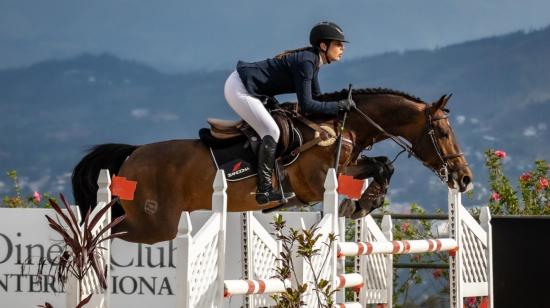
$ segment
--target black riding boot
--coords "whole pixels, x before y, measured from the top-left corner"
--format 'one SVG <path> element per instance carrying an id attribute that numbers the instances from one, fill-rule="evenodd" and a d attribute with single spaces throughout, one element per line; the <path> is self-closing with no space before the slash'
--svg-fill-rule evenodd
<path id="1" fill-rule="evenodd" d="M 258 167 L 258 185 L 256 197 L 256 201 L 260 204 L 264 204 L 273 201 L 280 201 L 284 199 L 288 199 L 294 197 L 294 193 L 285 193 L 283 194 L 279 191 L 273 189 L 272 182 L 272 176 L 275 163 L 275 155 L 277 144 L 272 136 L 265 136 L 262 140 L 262 142 L 259 148 Z"/>

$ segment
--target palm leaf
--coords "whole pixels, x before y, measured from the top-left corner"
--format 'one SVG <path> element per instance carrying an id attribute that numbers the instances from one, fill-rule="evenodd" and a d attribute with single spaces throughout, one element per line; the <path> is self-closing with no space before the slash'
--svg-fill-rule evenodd
<path id="1" fill-rule="evenodd" d="M 92 211 L 88 210 L 83 220 L 82 226 L 80 226 L 75 215 L 71 210 L 63 195 L 61 193 L 61 199 L 65 208 L 69 210 L 67 215 L 58 204 L 53 200 L 48 200 L 60 219 L 58 222 L 47 215 L 46 216 L 49 226 L 60 235 L 65 243 L 65 250 L 59 258 L 59 260 L 56 271 L 56 277 L 64 284 L 69 273 L 72 273 L 81 283 L 87 272 L 91 269 L 97 277 L 100 284 L 103 289 L 107 289 L 107 268 L 102 268 L 100 260 L 103 256 L 101 252 L 104 248 L 100 244 L 105 241 L 114 239 L 126 234 L 126 232 L 118 232 L 105 236 L 107 232 L 124 220 L 125 216 L 118 217 L 96 230 L 100 221 L 117 201 L 117 198 L 114 199 L 92 216 Z M 81 301 L 77 307 L 82 307 L 90 301 L 91 295 Z"/>

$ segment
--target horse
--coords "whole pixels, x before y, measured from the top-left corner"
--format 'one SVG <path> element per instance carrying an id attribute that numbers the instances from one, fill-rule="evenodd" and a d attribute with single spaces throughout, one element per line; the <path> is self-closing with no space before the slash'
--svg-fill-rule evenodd
<path id="1" fill-rule="evenodd" d="M 180 216 L 183 211 L 209 210 L 211 206 L 212 185 L 217 169 L 210 155 L 210 149 L 198 139 L 164 141 L 144 145 L 110 144 L 96 145 L 73 169 L 72 183 L 75 200 L 83 213 L 96 204 L 97 179 L 100 169 L 108 168 L 111 173 L 137 182 L 134 200 L 119 200 L 126 218 L 112 232 L 126 232 L 121 238 L 126 241 L 151 244 L 172 239 L 176 236 Z M 377 88 L 373 89 L 353 89 L 350 94 L 357 106 L 348 113 L 342 135 L 341 152 L 338 166 L 342 173 L 359 177 L 366 167 L 361 165 L 360 153 L 378 142 L 391 138 L 405 147 L 427 167 L 439 175 L 448 174 L 444 179 L 449 187 L 463 192 L 471 188 L 473 175 L 464 156 L 461 152 L 448 118 L 447 104 L 450 96 L 444 95 L 436 101 L 428 103 L 407 93 L 388 89 Z M 300 153 L 296 161 L 286 167 L 287 178 L 298 200 L 306 205 L 320 202 L 323 197 L 323 184 L 328 170 L 335 165 L 338 142 L 324 146 L 316 145 Z M 229 212 L 270 209 L 279 206 L 276 202 L 260 205 L 255 201 L 256 178 L 252 177 L 236 182 L 229 182 L 227 190 Z M 324 116 L 308 117 L 314 126 L 332 126 L 334 130 L 339 130 L 338 124 L 343 122 Z M 295 124 L 303 136 L 304 142 L 315 138 L 315 130 L 300 121 Z M 329 101 L 345 99 L 349 94 L 347 89 L 322 95 L 318 100 Z"/>

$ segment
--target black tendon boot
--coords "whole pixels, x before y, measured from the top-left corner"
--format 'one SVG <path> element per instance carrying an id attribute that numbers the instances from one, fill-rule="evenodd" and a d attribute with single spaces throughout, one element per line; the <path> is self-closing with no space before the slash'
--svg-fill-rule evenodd
<path id="1" fill-rule="evenodd" d="M 277 144 L 272 136 L 265 136 L 262 140 L 262 142 L 259 148 L 258 167 L 258 184 L 256 196 L 256 201 L 260 204 L 264 204 L 273 201 L 280 201 L 294 197 L 294 193 L 282 193 L 278 190 L 274 190 L 272 184 L 272 178 L 275 161 L 275 155 Z"/>

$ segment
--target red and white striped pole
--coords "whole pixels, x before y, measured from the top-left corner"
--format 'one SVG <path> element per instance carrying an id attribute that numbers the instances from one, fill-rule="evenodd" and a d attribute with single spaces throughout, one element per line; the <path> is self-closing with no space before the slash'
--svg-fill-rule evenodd
<path id="1" fill-rule="evenodd" d="M 291 284 L 289 280 L 271 279 L 264 280 L 224 280 L 224 297 L 229 297 L 235 295 L 265 294 L 284 292 Z"/>
<path id="2" fill-rule="evenodd" d="M 361 288 L 363 285 L 363 278 L 360 274 L 356 273 L 348 273 L 346 274 L 342 274 L 338 275 L 333 285 L 336 289 L 349 288 L 351 287 L 356 288 Z"/>
<path id="3" fill-rule="evenodd" d="M 458 248 L 457 242 L 454 239 L 446 238 L 440 239 L 416 240 L 405 241 L 371 242 L 338 242 L 338 256 L 355 256 L 377 254 L 395 254 L 418 253 L 449 251 L 452 255 Z"/>

